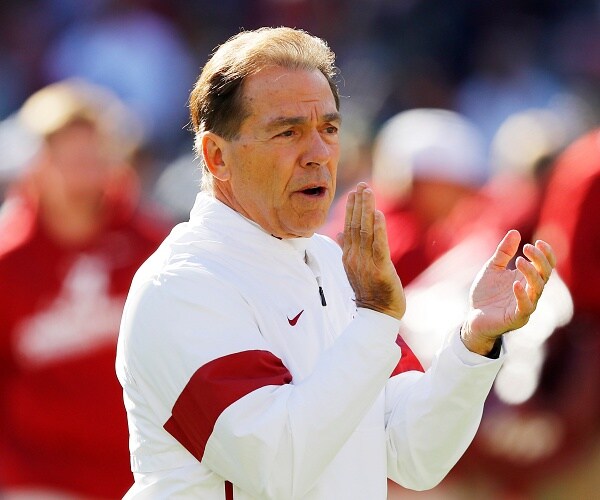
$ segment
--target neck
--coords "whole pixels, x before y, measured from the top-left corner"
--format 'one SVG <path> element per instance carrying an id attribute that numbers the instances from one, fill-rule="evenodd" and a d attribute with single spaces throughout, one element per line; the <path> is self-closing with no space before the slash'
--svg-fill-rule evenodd
<path id="1" fill-rule="evenodd" d="M 40 219 L 45 228 L 52 237 L 59 242 L 66 245 L 77 245 L 84 244 L 92 239 L 97 233 L 103 223 L 101 198 L 88 199 L 56 200 L 40 199 Z"/>

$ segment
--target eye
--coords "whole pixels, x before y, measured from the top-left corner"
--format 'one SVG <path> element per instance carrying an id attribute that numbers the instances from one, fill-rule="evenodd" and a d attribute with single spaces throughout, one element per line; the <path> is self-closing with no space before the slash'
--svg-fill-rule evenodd
<path id="1" fill-rule="evenodd" d="M 285 130 L 285 131 L 278 134 L 277 135 L 276 137 L 293 137 L 295 133 L 293 129 L 292 131 L 291 129 L 289 130 Z"/>
<path id="2" fill-rule="evenodd" d="M 339 129 L 335 126 L 333 125 L 329 125 L 324 130 L 326 131 L 324 132 L 331 135 L 336 134 L 337 134 Z"/>

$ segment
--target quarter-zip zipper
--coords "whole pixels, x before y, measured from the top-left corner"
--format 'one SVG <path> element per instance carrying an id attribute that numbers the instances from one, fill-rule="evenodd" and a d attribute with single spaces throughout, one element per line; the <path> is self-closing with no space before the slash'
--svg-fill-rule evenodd
<path id="1" fill-rule="evenodd" d="M 327 307 L 327 304 L 322 284 L 321 272 L 320 267 L 317 260 L 307 251 L 305 254 L 305 261 L 307 265 L 316 279 L 319 294 L 322 307 Z"/>
<path id="2" fill-rule="evenodd" d="M 322 287 L 321 276 L 316 276 L 316 280 L 318 285 L 319 294 L 321 299 L 321 303 L 323 307 L 327 306 L 327 305 L 323 289 Z"/>

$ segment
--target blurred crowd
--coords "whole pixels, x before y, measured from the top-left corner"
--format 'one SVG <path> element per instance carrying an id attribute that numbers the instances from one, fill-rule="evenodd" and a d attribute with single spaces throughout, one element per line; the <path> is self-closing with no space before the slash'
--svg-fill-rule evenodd
<path id="1" fill-rule="evenodd" d="M 530 324 L 505 338 L 509 354 L 486 405 L 482 425 L 470 449 L 445 481 L 431 492 L 413 493 L 390 484 L 390 498 L 499 499 L 592 498 L 600 489 L 600 304 L 600 13 L 599 0 L 219 0 L 8 0 L 0 3 L 0 459 L 0 498 L 119 498 L 130 484 L 125 415 L 113 367 L 120 312 L 133 272 L 177 221 L 186 219 L 199 185 L 199 169 L 193 154 L 186 99 L 202 64 L 217 44 L 244 28 L 285 25 L 303 28 L 327 40 L 338 56 L 344 123 L 337 198 L 323 232 L 335 238 L 343 220 L 344 193 L 359 180 L 367 180 L 376 192 L 379 207 L 386 213 L 392 257 L 406 290 L 408 307 L 400 334 L 426 368 L 445 335 L 464 315 L 470 282 L 503 234 L 512 227 L 520 230 L 524 243 L 543 237 L 555 248 L 559 264 Z"/>
<path id="2" fill-rule="evenodd" d="M 217 45 L 242 28 L 250 29 L 263 25 L 288 25 L 303 28 L 327 40 L 335 52 L 342 75 L 341 87 L 348 157 L 340 180 L 343 185 L 370 169 L 365 154 L 377 129 L 387 119 L 401 111 L 414 108 L 444 108 L 460 112 L 481 129 L 488 148 L 501 123 L 513 113 L 532 107 L 554 109 L 574 132 L 596 121 L 600 110 L 600 63 L 596 55 L 600 46 L 598 1 L 594 0 L 391 0 L 225 0 L 215 2 L 204 0 L 7 0 L 0 4 L 0 120 L 13 115 L 30 94 L 52 82 L 78 76 L 108 87 L 132 107 L 142 119 L 146 140 L 138 161 L 145 185 L 152 189 L 166 168 L 191 151 L 186 98 L 201 65 Z M 0 170 L 5 178 L 13 166 L 2 160 Z"/>

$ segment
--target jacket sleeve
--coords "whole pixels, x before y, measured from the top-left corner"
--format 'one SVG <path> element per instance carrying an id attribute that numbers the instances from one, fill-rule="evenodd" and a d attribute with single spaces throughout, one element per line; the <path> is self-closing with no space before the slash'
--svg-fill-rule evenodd
<path id="1" fill-rule="evenodd" d="M 261 498 L 296 498 L 305 495 L 315 484 L 324 470 L 351 435 L 384 388 L 401 355 L 396 340 L 399 322 L 391 317 L 360 308 L 356 317 L 330 348 L 321 354 L 310 376 L 296 383 L 281 359 L 276 356 L 261 334 L 251 308 L 234 288 L 207 275 L 202 277 L 202 291 L 197 289 L 198 278 L 192 280 L 179 277 L 171 278 L 168 286 L 150 285 L 129 304 L 123 327 L 128 337 L 127 356 L 131 377 L 145 394 L 164 429 L 208 468 L 252 495 Z"/>
<path id="2" fill-rule="evenodd" d="M 386 424 L 388 467 L 388 477 L 408 489 L 421 490 L 433 488 L 443 479 L 464 453 L 472 441 L 481 421 L 484 403 L 504 358 L 503 347 L 500 359 L 491 359 L 469 352 L 462 342 L 458 333 L 454 331 L 429 368 L 425 373 L 413 371 L 400 374 L 390 378 L 386 388 Z"/>

